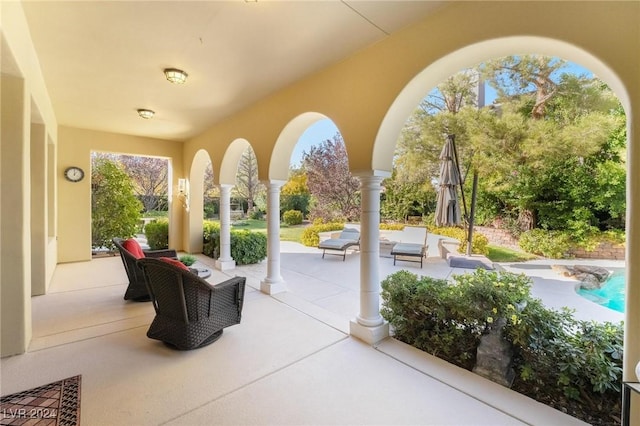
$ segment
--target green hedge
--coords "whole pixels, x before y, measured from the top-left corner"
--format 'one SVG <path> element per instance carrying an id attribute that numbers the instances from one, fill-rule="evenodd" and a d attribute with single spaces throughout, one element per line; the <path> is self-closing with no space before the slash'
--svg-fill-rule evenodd
<path id="1" fill-rule="evenodd" d="M 519 246 L 524 250 L 530 253 L 540 255 L 549 258 L 562 258 L 566 257 L 572 245 L 569 233 L 561 231 L 549 231 L 542 229 L 533 229 L 522 233 L 519 240 Z"/>
<path id="2" fill-rule="evenodd" d="M 591 424 L 610 424 L 620 413 L 620 387 L 622 376 L 623 324 L 602 323 L 576 320 L 570 310 L 555 311 L 544 307 L 541 301 L 530 296 L 531 279 L 523 275 L 477 270 L 474 274 L 454 275 L 452 284 L 445 280 L 418 276 L 407 271 L 401 271 L 391 275 L 382 282 L 383 316 L 394 328 L 395 337 L 417 348 L 469 370 L 473 368 L 480 337 L 500 318 L 506 319 L 505 338 L 514 348 L 513 367 L 516 373 L 513 389 L 530 397 L 580 418 Z"/>
<path id="3" fill-rule="evenodd" d="M 259 232 L 253 232 L 246 230 L 232 230 L 230 235 L 231 249 L 231 256 L 235 261 L 237 265 L 253 264 L 261 262 L 267 255 L 267 238 L 266 234 Z"/>
<path id="4" fill-rule="evenodd" d="M 159 249 L 167 249 L 169 240 L 169 224 L 167 220 L 160 219 L 153 222 L 148 223 L 145 227 L 144 231 L 147 242 L 150 248 L 154 250 Z"/>
<path id="5" fill-rule="evenodd" d="M 246 230 L 232 230 L 230 232 L 231 256 L 235 261 L 237 265 L 241 265 L 258 263 L 267 257 L 267 238 L 266 234 L 259 232 L 253 232 Z M 220 251 L 220 227 L 218 222 L 208 221 L 204 221 L 203 226 L 203 254 L 213 258 L 218 258 Z"/>

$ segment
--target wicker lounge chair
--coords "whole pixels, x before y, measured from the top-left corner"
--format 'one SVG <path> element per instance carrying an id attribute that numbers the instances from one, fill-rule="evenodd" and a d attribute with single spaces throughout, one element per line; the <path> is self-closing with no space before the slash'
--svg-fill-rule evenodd
<path id="1" fill-rule="evenodd" d="M 181 350 L 195 349 L 211 344 L 221 336 L 224 328 L 240 323 L 244 297 L 246 277 L 235 277 L 215 285 L 211 284 L 189 271 L 186 267 L 178 265 L 176 261 L 170 263 L 164 259 L 142 258 L 137 261 L 144 274 L 156 315 L 147 333 L 148 338 L 162 341 L 171 346 Z"/>
<path id="2" fill-rule="evenodd" d="M 338 238 L 332 238 L 322 241 L 317 248 L 323 249 L 322 259 L 327 254 L 342 256 L 344 261 L 346 257 L 346 250 L 353 246 L 359 246 L 360 242 L 360 234 L 358 230 L 349 228 L 345 228 L 341 233 Z"/>
<path id="3" fill-rule="evenodd" d="M 143 250 L 135 239 L 131 239 L 125 240 L 121 238 L 113 238 L 112 240 L 118 249 L 127 275 L 129 280 L 129 284 L 124 296 L 124 300 L 145 301 L 149 301 L 150 297 L 146 286 L 142 272 L 136 264 L 137 260 L 142 257 L 164 257 L 177 258 L 177 254 L 175 250 Z"/>

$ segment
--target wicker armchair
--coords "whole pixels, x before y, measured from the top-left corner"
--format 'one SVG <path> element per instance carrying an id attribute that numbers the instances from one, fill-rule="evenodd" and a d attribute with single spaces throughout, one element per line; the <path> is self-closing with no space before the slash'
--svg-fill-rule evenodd
<path id="1" fill-rule="evenodd" d="M 145 301 L 149 301 L 150 298 L 142 272 L 135 262 L 141 257 L 164 257 L 177 258 L 177 254 L 175 250 L 142 250 L 138 244 L 137 250 L 130 251 L 124 247 L 126 239 L 118 238 L 113 238 L 112 240 L 118 249 L 127 275 L 129 280 L 129 284 L 124 296 L 124 300 Z"/>
<path id="2" fill-rule="evenodd" d="M 187 269 L 159 259 L 142 258 L 137 261 L 144 274 L 156 315 L 147 333 L 148 338 L 162 341 L 171 346 L 181 350 L 196 349 L 212 343 L 222 335 L 223 328 L 240 323 L 246 282 L 246 277 L 235 277 L 215 285 L 210 284 Z"/>

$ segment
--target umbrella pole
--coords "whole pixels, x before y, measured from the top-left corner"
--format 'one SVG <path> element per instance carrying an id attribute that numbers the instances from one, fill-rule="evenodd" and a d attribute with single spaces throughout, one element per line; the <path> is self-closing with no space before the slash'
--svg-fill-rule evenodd
<path id="1" fill-rule="evenodd" d="M 475 209 L 477 194 L 478 177 L 478 173 L 474 171 L 473 179 L 472 194 L 470 215 L 469 220 L 468 236 L 467 245 L 467 256 L 471 256 L 472 252 L 472 247 L 474 220 Z"/>

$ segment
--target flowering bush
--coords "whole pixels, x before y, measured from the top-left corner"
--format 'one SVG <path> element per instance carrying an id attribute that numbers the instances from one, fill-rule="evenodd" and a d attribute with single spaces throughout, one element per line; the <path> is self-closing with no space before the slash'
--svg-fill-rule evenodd
<path id="1" fill-rule="evenodd" d="M 302 223 L 303 221 L 303 215 L 301 211 L 295 210 L 288 210 L 284 212 L 282 217 L 284 222 L 288 225 L 297 225 Z"/>
<path id="2" fill-rule="evenodd" d="M 305 228 L 302 234 L 301 239 L 302 244 L 306 246 L 313 247 L 317 247 L 320 241 L 319 238 L 319 233 L 321 232 L 341 230 L 344 228 L 344 223 L 336 222 L 324 223 L 320 220 L 316 220 L 312 225 Z"/>

